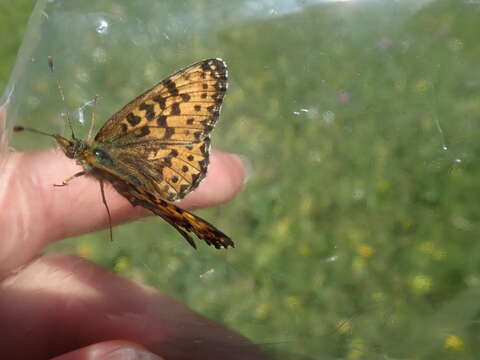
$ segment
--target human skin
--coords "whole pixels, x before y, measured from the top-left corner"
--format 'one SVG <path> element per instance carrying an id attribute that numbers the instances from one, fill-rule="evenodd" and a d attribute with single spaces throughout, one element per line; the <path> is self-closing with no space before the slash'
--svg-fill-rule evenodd
<path id="1" fill-rule="evenodd" d="M 4 359 L 59 359 L 66 360 L 89 359 L 266 359 L 255 346 L 238 334 L 206 319 L 171 297 L 152 288 L 132 282 L 89 261 L 72 255 L 55 254 L 39 255 L 40 251 L 51 242 L 104 228 L 108 225 L 107 213 L 101 200 L 98 182 L 93 178 L 85 176 L 74 180 L 69 185 L 59 189 L 52 186 L 78 171 L 80 167 L 57 150 L 27 153 L 10 152 L 6 157 L 0 180 L 0 272 L 0 351 Z M 178 204 L 185 209 L 213 206 L 228 201 L 242 188 L 245 175 L 244 165 L 238 156 L 213 150 L 208 175 L 198 189 Z M 106 195 L 114 223 L 118 224 L 148 215 L 147 211 L 139 207 L 133 207 L 111 187 L 106 187 Z M 205 247 L 204 251 L 219 251 Z"/>

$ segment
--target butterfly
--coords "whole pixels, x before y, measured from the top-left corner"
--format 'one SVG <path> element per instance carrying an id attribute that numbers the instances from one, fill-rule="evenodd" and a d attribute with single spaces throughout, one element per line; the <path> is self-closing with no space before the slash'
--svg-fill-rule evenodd
<path id="1" fill-rule="evenodd" d="M 206 176 L 209 163 L 210 143 L 210 134 L 217 122 L 223 100 L 228 84 L 228 70 L 225 62 L 217 57 L 195 63 L 173 74 L 140 95 L 109 118 L 92 140 L 93 117 L 87 139 L 83 140 L 75 138 L 71 124 L 69 123 L 72 133 L 71 139 L 21 126 L 15 126 L 14 131 L 30 131 L 53 137 L 68 158 L 75 159 L 84 169 L 67 179 L 59 186 L 63 186 L 76 177 L 88 175 L 99 180 L 102 200 L 107 210 L 110 227 L 110 236 L 112 236 L 111 215 L 105 198 L 104 183 L 108 182 L 134 206 L 141 206 L 161 217 L 181 234 L 192 247 L 197 247 L 190 233 L 194 233 L 200 239 L 217 248 L 234 247 L 234 242 L 225 234 L 203 219 L 177 206 L 173 202 L 181 199 L 194 190 Z M 49 56 L 48 64 L 53 73 L 53 61 Z M 57 78 L 57 84 L 63 101 L 64 96 Z"/>

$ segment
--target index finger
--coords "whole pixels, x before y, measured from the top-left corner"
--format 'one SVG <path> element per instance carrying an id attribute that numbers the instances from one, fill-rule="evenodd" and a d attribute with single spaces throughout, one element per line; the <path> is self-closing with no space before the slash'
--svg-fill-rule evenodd
<path id="1" fill-rule="evenodd" d="M 108 225 L 108 215 L 102 202 L 98 181 L 92 177 L 84 176 L 74 180 L 67 186 L 58 189 L 52 186 L 82 169 L 59 151 L 50 150 L 27 153 L 10 153 L 4 169 L 3 178 L 0 184 L 0 205 L 3 210 L 0 219 L 0 233 L 2 237 L 0 244 L 0 276 L 30 260 L 41 249 L 50 242 L 64 238 L 101 229 Z M 236 155 L 213 150 L 207 176 L 198 189 L 178 204 L 187 209 L 217 205 L 231 199 L 242 187 L 244 175 L 244 169 L 241 159 Z M 149 214 L 142 208 L 134 207 L 111 187 L 106 186 L 106 196 L 114 224 L 125 222 Z"/>

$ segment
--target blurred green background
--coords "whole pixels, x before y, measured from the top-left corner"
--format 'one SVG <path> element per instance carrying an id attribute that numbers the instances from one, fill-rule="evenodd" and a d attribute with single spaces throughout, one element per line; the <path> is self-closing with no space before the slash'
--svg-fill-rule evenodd
<path id="1" fill-rule="evenodd" d="M 351 359 L 473 359 L 480 353 L 480 268 L 479 187 L 480 48 L 478 44 L 480 3 L 475 1 L 273 1 L 269 3 L 233 1 L 157 1 L 164 18 L 156 18 L 158 8 L 140 10 L 120 2 L 102 1 L 92 5 L 52 5 L 50 20 L 72 12 L 94 11 L 127 29 L 98 40 L 96 32 L 88 31 L 88 23 L 53 21 L 43 28 L 45 41 L 34 53 L 55 56 L 70 109 L 75 109 L 100 92 L 99 118 L 105 118 L 141 91 L 183 66 L 205 57 L 220 56 L 229 62 L 231 82 L 220 123 L 213 136 L 214 147 L 243 154 L 251 160 L 253 169 L 249 183 L 234 201 L 218 208 L 196 212 L 231 236 L 239 246 L 221 253 L 202 245 L 194 252 L 168 224 L 153 218 L 115 228 L 115 241 L 110 243 L 106 231 L 53 245 L 51 251 L 73 252 L 175 296 L 198 311 L 241 332 L 254 341 L 282 354 L 280 358 Z M 53 131 L 62 124 L 56 90 L 43 60 L 28 66 L 32 74 L 27 99 L 18 111 L 18 121 Z M 34 1 L 19 0 L 0 7 L 0 33 L 10 34 L 0 50 L 0 84 L 5 87 Z M 53 145 L 43 138 L 33 145 L 31 139 L 14 139 L 16 149 Z M 147 52 L 139 51 L 155 42 L 154 35 L 162 39 L 158 47 Z M 111 55 L 134 53 L 121 59 Z M 74 43 L 79 52 L 67 50 Z M 75 35 L 84 26 L 84 35 Z M 188 31 L 178 31 L 188 24 Z"/>

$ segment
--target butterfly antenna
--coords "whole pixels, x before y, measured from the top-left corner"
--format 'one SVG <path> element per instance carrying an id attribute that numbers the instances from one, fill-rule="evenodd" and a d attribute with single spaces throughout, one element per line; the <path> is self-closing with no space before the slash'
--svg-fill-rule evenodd
<path id="1" fill-rule="evenodd" d="M 66 105 L 64 93 L 58 77 L 55 71 L 54 72 L 54 67 L 53 58 L 50 56 L 48 56 L 48 65 L 51 72 L 54 77 L 60 96 L 64 109 L 64 111 L 66 115 L 68 125 L 71 131 L 72 140 L 73 139 L 75 139 L 73 128 L 70 118 L 68 110 Z"/>
<path id="2" fill-rule="evenodd" d="M 13 131 L 15 132 L 28 131 L 43 135 L 52 137 L 56 137 L 52 134 L 51 134 L 35 129 L 27 127 L 21 126 L 14 126 Z"/>
<path id="3" fill-rule="evenodd" d="M 93 131 L 96 113 L 96 108 L 98 96 L 96 94 L 93 100 L 92 111 L 92 116 L 89 128 L 87 139 L 87 141 L 91 141 L 93 135 Z"/>

